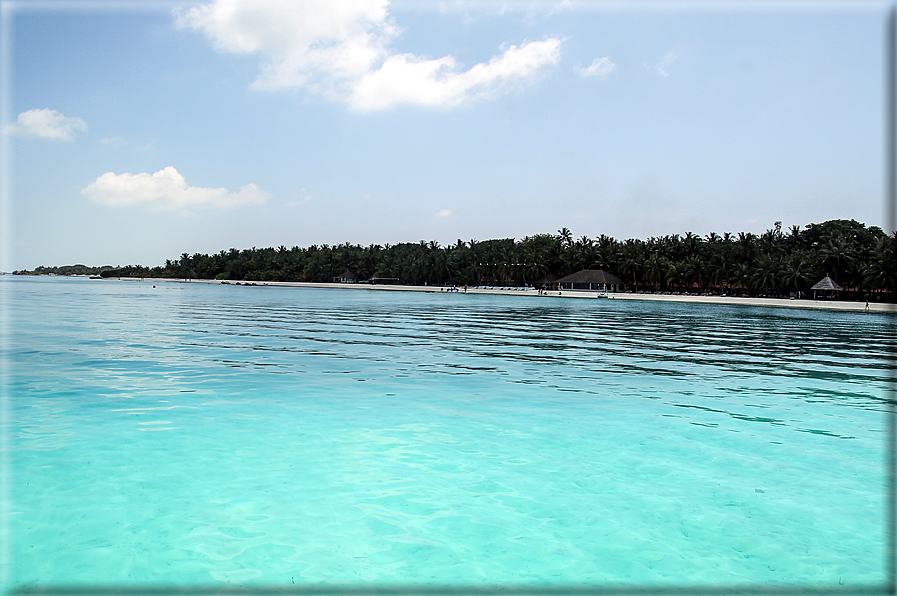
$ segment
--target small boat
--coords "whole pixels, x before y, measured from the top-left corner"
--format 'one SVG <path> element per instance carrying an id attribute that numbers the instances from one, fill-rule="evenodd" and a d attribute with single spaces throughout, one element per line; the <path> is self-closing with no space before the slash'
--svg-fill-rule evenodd
<path id="1" fill-rule="evenodd" d="M 609 297 L 606 291 L 599 291 L 596 296 L 596 298 L 601 299 L 606 299 Z"/>

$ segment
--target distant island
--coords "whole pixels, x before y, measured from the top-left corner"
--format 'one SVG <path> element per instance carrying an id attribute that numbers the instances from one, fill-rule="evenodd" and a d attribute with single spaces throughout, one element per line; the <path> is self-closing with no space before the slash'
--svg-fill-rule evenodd
<path id="1" fill-rule="evenodd" d="M 827 277 L 839 291 L 840 299 L 892 302 L 897 284 L 897 236 L 852 220 L 835 220 L 782 230 L 781 221 L 762 234 L 745 233 L 699 236 L 691 233 L 621 241 L 608 236 L 574 238 L 566 227 L 553 234 L 539 234 L 521 239 L 459 240 L 453 245 L 441 247 L 437 241 L 366 246 L 348 244 L 296 247 L 232 249 L 214 254 L 185 254 L 152 268 L 139 265 L 91 267 L 83 266 L 39 267 L 32 271 L 14 271 L 18 275 L 83 275 L 119 277 L 235 280 L 244 281 L 391 283 L 410 285 L 455 285 L 548 286 L 562 277 L 584 269 L 602 270 L 620 278 L 630 291 L 679 292 L 761 296 L 805 296 L 816 283 Z"/>
<path id="2" fill-rule="evenodd" d="M 77 265 L 57 266 L 50 267 L 44 266 L 39 266 L 32 271 L 22 270 L 13 272 L 14 275 L 52 275 L 69 276 L 100 275 L 104 272 L 117 269 L 110 265 L 98 267 L 89 267 L 82 264 L 75 264 Z"/>

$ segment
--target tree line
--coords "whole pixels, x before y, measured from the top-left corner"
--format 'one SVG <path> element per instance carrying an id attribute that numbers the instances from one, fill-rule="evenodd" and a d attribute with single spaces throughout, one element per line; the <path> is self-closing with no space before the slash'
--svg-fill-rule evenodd
<path id="1" fill-rule="evenodd" d="M 80 264 L 75 265 L 57 266 L 47 267 L 49 266 L 40 266 L 31 271 L 24 270 L 22 271 L 14 271 L 13 274 L 18 275 L 58 275 L 62 276 L 85 275 L 99 275 L 105 271 L 116 269 L 114 266 L 108 265 L 97 267 L 91 267 Z"/>
<path id="2" fill-rule="evenodd" d="M 522 239 L 460 240 L 445 247 L 434 241 L 391 245 L 320 245 L 220 251 L 216 254 L 185 254 L 158 267 L 132 265 L 100 271 L 103 277 L 155 277 L 257 281 L 331 282 L 348 270 L 359 281 L 385 277 L 407 285 L 491 285 L 512 286 L 535 285 L 585 269 L 601 269 L 618 276 L 633 291 L 688 291 L 760 296 L 782 296 L 810 292 L 811 286 L 827 275 L 844 288 L 841 298 L 891 301 L 897 285 L 897 236 L 852 220 L 834 220 L 783 230 L 780 221 L 764 233 L 711 233 L 704 237 L 689 233 L 620 241 L 605 235 L 575 238 L 566 227 L 553 234 L 539 234 Z"/>

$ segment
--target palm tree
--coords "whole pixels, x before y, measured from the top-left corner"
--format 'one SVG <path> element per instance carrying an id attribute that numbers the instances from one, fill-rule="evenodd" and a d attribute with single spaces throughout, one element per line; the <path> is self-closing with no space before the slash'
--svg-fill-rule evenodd
<path id="1" fill-rule="evenodd" d="M 753 271 L 744 262 L 740 262 L 735 265 L 728 283 L 733 289 L 738 288 L 745 290 L 749 289 L 751 286 L 751 278 Z"/>
<path id="2" fill-rule="evenodd" d="M 781 221 L 776 221 L 774 225 L 774 229 L 767 230 L 764 234 L 761 235 L 758 241 L 761 253 L 771 256 L 780 256 L 786 254 L 781 226 Z"/>
<path id="3" fill-rule="evenodd" d="M 749 233 L 739 232 L 736 242 L 736 253 L 740 262 L 746 263 L 750 263 L 755 255 L 756 251 L 756 243 L 757 239 L 756 235 Z"/>
<path id="4" fill-rule="evenodd" d="M 655 291 L 658 291 L 660 281 L 663 280 L 668 269 L 668 263 L 665 258 L 654 252 L 644 263 L 645 274 L 648 280 L 649 281 L 654 283 L 655 287 Z"/>
<path id="5" fill-rule="evenodd" d="M 364 279 L 369 279 L 374 276 L 378 268 L 378 259 L 381 248 L 377 245 L 371 244 L 365 249 L 359 265 L 360 265 L 359 278 Z"/>
<path id="6" fill-rule="evenodd" d="M 886 293 L 886 300 L 890 302 L 890 291 L 897 287 L 897 257 L 894 250 L 895 238 L 885 238 L 876 243 L 876 253 L 863 270 L 863 284 L 865 288 L 872 290 L 884 289 Z"/>
<path id="7" fill-rule="evenodd" d="M 684 264 L 685 270 L 685 280 L 690 289 L 695 282 L 699 288 L 699 292 L 703 292 L 705 284 L 707 270 L 704 260 L 697 256 L 692 256 L 687 258 Z"/>
<path id="8" fill-rule="evenodd" d="M 793 253 L 785 260 L 781 273 L 782 285 L 787 288 L 792 288 L 798 297 L 803 288 L 807 287 L 812 280 L 811 273 L 811 265 L 806 253 L 802 251 Z"/>
<path id="9" fill-rule="evenodd" d="M 675 284 L 676 286 L 687 285 L 687 275 L 685 263 L 681 261 L 668 262 L 666 274 L 666 281 L 671 284 Z"/>
<path id="10" fill-rule="evenodd" d="M 627 240 L 626 242 L 618 252 L 618 266 L 622 274 L 631 275 L 635 291 L 638 292 L 638 274 L 642 269 L 642 259 L 640 253 L 638 241 L 632 240 Z"/>
<path id="11" fill-rule="evenodd" d="M 856 256 L 856 252 L 850 240 L 841 235 L 831 239 L 819 249 L 819 257 L 827 271 L 833 273 L 832 277 L 837 282 L 840 267 L 848 266 L 854 262 Z"/>
<path id="12" fill-rule="evenodd" d="M 572 244 L 565 247 L 561 256 L 563 269 L 568 273 L 572 273 L 583 269 L 586 265 L 582 249 L 578 245 Z"/>
<path id="13" fill-rule="evenodd" d="M 720 292 L 722 295 L 724 287 L 728 282 L 732 275 L 732 271 L 731 262 L 725 252 L 721 251 L 714 251 L 710 258 L 708 267 L 709 283 L 719 286 Z"/>
<path id="14" fill-rule="evenodd" d="M 800 227 L 796 225 L 792 225 L 789 229 L 789 235 L 785 239 L 786 246 L 792 252 L 804 247 L 804 243 L 801 237 L 801 231 Z"/>
<path id="15" fill-rule="evenodd" d="M 702 241 L 701 237 L 696 235 L 691 232 L 687 232 L 681 242 L 684 249 L 686 257 L 695 257 L 700 254 L 702 247 Z"/>
<path id="16" fill-rule="evenodd" d="M 780 278 L 781 267 L 778 261 L 774 257 L 767 255 L 763 255 L 757 260 L 756 265 L 750 277 L 751 286 L 758 289 L 762 288 L 764 295 L 770 296 L 770 289 L 774 290 L 778 287 L 778 283 Z"/>
<path id="17" fill-rule="evenodd" d="M 562 227 L 558 232 L 558 237 L 565 248 L 571 246 L 573 242 L 572 235 L 571 231 L 567 227 Z"/>

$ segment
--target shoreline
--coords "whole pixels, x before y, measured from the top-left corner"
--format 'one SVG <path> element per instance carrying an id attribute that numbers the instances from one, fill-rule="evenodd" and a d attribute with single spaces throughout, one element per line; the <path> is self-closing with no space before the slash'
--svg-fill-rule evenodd
<path id="1" fill-rule="evenodd" d="M 543 295 L 533 288 L 521 289 L 510 289 L 469 287 L 465 293 L 463 286 L 454 291 L 451 286 L 424 286 L 349 284 L 318 282 L 251 282 L 228 280 L 221 280 L 162 278 L 103 278 L 103 281 L 119 281 L 179 283 L 199 283 L 245 287 L 286 287 L 383 291 L 406 291 L 432 293 L 440 293 L 465 294 L 474 294 L 520 296 L 548 299 L 596 299 L 597 291 L 571 290 L 559 292 L 553 291 Z M 775 308 L 808 309 L 852 312 L 897 313 L 897 304 L 883 303 L 868 303 L 868 312 L 865 303 L 821 300 L 722 296 L 670 295 L 618 293 L 608 293 L 607 300 L 632 300 L 753 306 Z"/>

